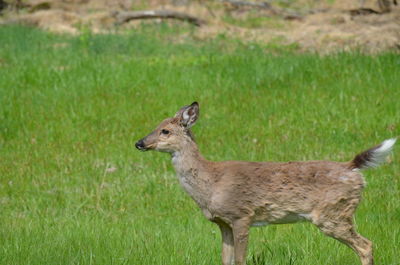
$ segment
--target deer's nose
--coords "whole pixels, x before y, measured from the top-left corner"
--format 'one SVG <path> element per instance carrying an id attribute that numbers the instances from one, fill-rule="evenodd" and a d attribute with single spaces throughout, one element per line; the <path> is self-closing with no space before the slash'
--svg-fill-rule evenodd
<path id="1" fill-rule="evenodd" d="M 144 142 L 142 139 L 140 140 L 137 142 L 136 141 L 135 147 L 140 150 L 144 150 L 145 149 Z"/>

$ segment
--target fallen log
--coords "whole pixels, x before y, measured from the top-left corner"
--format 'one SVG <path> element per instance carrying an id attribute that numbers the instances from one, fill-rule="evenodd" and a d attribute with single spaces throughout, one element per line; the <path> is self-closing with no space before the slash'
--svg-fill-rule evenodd
<path id="1" fill-rule="evenodd" d="M 229 4 L 233 6 L 240 7 L 246 7 L 258 8 L 267 9 L 271 9 L 271 5 L 269 3 L 265 2 L 253 2 L 237 0 L 220 0 L 221 2 Z"/>
<path id="2" fill-rule="evenodd" d="M 128 22 L 132 20 L 141 19 L 154 19 L 158 18 L 165 19 L 175 19 L 187 22 L 195 25 L 196 26 L 201 26 L 207 23 L 205 20 L 192 16 L 185 13 L 169 10 L 147 10 L 145 11 L 117 11 L 112 14 L 116 19 L 116 24 L 120 25 L 121 24 Z"/>

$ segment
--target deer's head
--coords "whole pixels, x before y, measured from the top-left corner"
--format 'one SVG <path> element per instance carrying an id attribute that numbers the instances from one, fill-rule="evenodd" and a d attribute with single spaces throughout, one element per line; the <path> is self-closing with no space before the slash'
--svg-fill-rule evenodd
<path id="1" fill-rule="evenodd" d="M 159 124 L 155 130 L 135 144 L 136 148 L 142 151 L 153 150 L 172 153 L 176 151 L 180 151 L 183 147 L 188 141 L 194 141 L 190 131 L 191 126 L 194 125 L 199 116 L 199 106 L 197 102 L 193 102 L 191 105 L 182 107 L 175 115 L 174 117 L 166 119 Z"/>

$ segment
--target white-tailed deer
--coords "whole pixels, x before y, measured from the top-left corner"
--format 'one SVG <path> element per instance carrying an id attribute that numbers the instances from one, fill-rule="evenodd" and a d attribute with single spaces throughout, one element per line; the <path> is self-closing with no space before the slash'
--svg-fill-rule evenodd
<path id="1" fill-rule="evenodd" d="M 361 199 L 361 193 L 365 183 L 359 170 L 377 166 L 384 161 L 397 139 L 389 139 L 379 145 L 361 153 L 349 162 L 317 161 L 295 162 L 250 162 L 234 161 L 214 162 L 204 159 L 200 153 L 191 133 L 190 129 L 199 117 L 199 104 L 195 102 L 180 109 L 174 117 L 166 119 L 150 134 L 136 143 L 138 150 L 154 150 L 170 153 L 181 185 L 200 207 L 207 218 L 218 225 L 222 234 L 222 265 L 244 265 L 250 226 L 291 223 L 301 221 L 309 221 L 316 225 L 323 233 L 336 239 L 353 249 L 358 255 L 363 265 L 373 265 L 372 243 L 356 232 L 353 222 L 353 215 Z"/>

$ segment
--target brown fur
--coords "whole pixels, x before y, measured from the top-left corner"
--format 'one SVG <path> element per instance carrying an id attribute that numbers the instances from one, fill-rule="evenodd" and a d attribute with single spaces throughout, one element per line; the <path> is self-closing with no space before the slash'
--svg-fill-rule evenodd
<path id="1" fill-rule="evenodd" d="M 359 167 L 368 156 L 368 151 L 361 154 L 351 162 L 314 161 L 300 162 L 250 162 L 234 161 L 214 162 L 203 159 L 190 133 L 190 128 L 195 122 L 199 115 L 197 102 L 191 105 L 184 107 L 172 118 L 164 120 L 151 134 L 137 143 L 138 148 L 144 150 L 152 149 L 171 153 L 173 164 L 183 187 L 199 206 L 207 218 L 219 226 L 222 234 L 222 265 L 230 265 L 233 261 L 237 265 L 245 264 L 246 251 L 249 231 L 250 226 L 264 222 L 271 224 L 280 224 L 301 221 L 309 221 L 319 227 L 323 233 L 336 239 L 350 247 L 359 255 L 362 265 L 373 265 L 372 243 L 356 232 L 353 223 L 353 215 L 361 199 L 361 193 L 364 186 L 364 180 L 362 176 L 355 168 Z M 163 135 L 162 130 L 169 130 L 169 135 Z"/>

